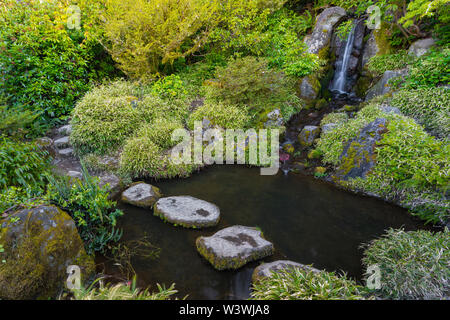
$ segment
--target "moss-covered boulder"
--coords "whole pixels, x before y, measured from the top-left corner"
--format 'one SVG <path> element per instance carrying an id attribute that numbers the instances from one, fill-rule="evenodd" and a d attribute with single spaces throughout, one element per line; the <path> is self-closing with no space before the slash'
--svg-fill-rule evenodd
<path id="1" fill-rule="evenodd" d="M 141 182 L 139 182 L 134 184 L 122 193 L 121 200 L 126 203 L 136 206 L 144 208 L 151 208 L 154 204 L 162 196 L 160 191 L 157 187 Z"/>
<path id="2" fill-rule="evenodd" d="M 78 265 L 82 272 L 82 282 L 95 272 L 95 266 L 93 257 L 87 255 L 82 241 L 78 233 L 74 222 L 68 214 L 54 206 L 41 206 L 34 208 L 21 210 L 0 222 L 0 242 L 5 250 L 1 257 L 6 263 L 0 263 L 0 299 L 42 299 L 55 298 L 65 285 L 67 277 L 66 271 L 69 265 Z"/>
<path id="3" fill-rule="evenodd" d="M 427 39 L 422 39 L 418 40 L 411 44 L 411 45 L 408 50 L 408 54 L 418 57 L 422 56 L 423 55 L 429 51 L 431 47 L 435 46 L 436 42 L 433 38 L 425 38 Z"/>
<path id="4" fill-rule="evenodd" d="M 264 258 L 273 254 L 274 250 L 273 244 L 263 238 L 261 231 L 254 228 L 242 226 L 232 226 L 219 231 L 210 237 L 201 237 L 197 238 L 196 243 L 197 249 L 200 254 L 218 270 L 233 269 L 237 269 L 252 261 Z"/>
<path id="5" fill-rule="evenodd" d="M 319 270 L 312 267 L 295 262 L 287 260 L 278 260 L 276 261 L 262 264 L 255 269 L 252 275 L 252 282 L 255 283 L 261 280 L 261 279 L 271 277 L 274 273 L 279 272 L 282 270 L 288 270 L 296 268 L 316 273 L 320 272 Z"/>
<path id="6" fill-rule="evenodd" d="M 384 95 L 391 92 L 393 89 L 390 80 L 396 78 L 400 77 L 404 77 L 408 74 L 408 69 L 404 68 L 406 69 L 396 70 L 391 70 L 385 71 L 382 77 L 373 87 L 368 90 L 365 100 L 368 101 L 375 97 L 380 95 Z"/>
<path id="7" fill-rule="evenodd" d="M 378 55 L 388 54 L 392 52 L 392 49 L 389 41 L 387 37 L 388 33 L 386 33 L 388 25 L 382 22 L 380 29 L 374 30 L 371 32 L 369 37 L 365 44 L 363 52 L 362 61 L 363 68 L 369 61 L 373 56 Z"/>
<path id="8" fill-rule="evenodd" d="M 220 209 L 215 205 L 209 202 L 189 196 L 175 196 L 173 197 L 161 198 L 156 203 L 154 207 L 154 214 L 162 219 L 178 226 L 182 226 L 188 228 L 199 228 L 216 226 L 218 224 L 220 217 Z"/>
<path id="9" fill-rule="evenodd" d="M 376 143 L 381 140 L 383 134 L 387 132 L 387 120 L 383 118 L 378 118 L 364 127 L 356 138 L 351 140 L 346 144 L 340 157 L 341 163 L 336 172 L 337 177 L 342 180 L 347 180 L 353 178 L 361 177 L 364 178 L 370 170 L 374 167 L 376 159 L 375 154 Z"/>
<path id="10" fill-rule="evenodd" d="M 319 137 L 320 131 L 320 127 L 316 126 L 305 126 L 302 130 L 298 136 L 299 143 L 303 146 L 309 146 L 313 145 L 315 139 Z"/>

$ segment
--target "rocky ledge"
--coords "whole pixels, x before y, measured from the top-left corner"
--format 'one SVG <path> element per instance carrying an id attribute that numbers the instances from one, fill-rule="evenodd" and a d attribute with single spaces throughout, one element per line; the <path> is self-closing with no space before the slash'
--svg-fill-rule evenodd
<path id="1" fill-rule="evenodd" d="M 189 228 L 196 228 L 211 227 L 218 224 L 220 217 L 220 209 L 215 205 L 206 201 L 189 196 L 176 196 L 159 199 L 154 207 L 154 214 L 164 220 L 174 224 Z"/>
<path id="2" fill-rule="evenodd" d="M 139 182 L 134 184 L 122 193 L 121 200 L 126 203 L 136 206 L 144 208 L 151 208 L 154 204 L 161 196 L 160 190 L 154 186 L 141 182 Z"/>
<path id="3" fill-rule="evenodd" d="M 255 228 L 240 226 L 233 226 L 221 230 L 209 237 L 199 237 L 196 241 L 197 251 L 218 270 L 233 269 L 237 269 L 252 261 L 264 258 L 273 254 L 274 250 L 273 244 L 263 238 L 261 232 Z"/>
<path id="4" fill-rule="evenodd" d="M 288 270 L 296 268 L 315 273 L 320 272 L 319 270 L 312 267 L 295 262 L 287 260 L 278 260 L 276 261 L 262 264 L 255 269 L 252 276 L 252 282 L 254 283 L 264 278 L 271 277 L 275 273 L 284 270 Z"/>

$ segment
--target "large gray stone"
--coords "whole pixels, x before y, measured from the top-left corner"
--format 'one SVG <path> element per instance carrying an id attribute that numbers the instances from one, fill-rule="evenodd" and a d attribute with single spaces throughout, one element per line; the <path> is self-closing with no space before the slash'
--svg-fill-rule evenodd
<path id="1" fill-rule="evenodd" d="M 380 49 L 377 44 L 375 36 L 374 31 L 372 31 L 364 47 L 362 58 L 362 66 L 364 67 L 372 57 L 376 55 L 380 50 Z"/>
<path id="2" fill-rule="evenodd" d="M 63 149 L 70 146 L 69 136 L 65 136 L 65 137 L 60 138 L 54 141 L 54 144 L 57 149 Z"/>
<path id="3" fill-rule="evenodd" d="M 345 146 L 343 151 L 340 156 L 341 163 L 336 171 L 336 176 L 342 180 L 348 180 L 352 178 L 364 178 L 373 167 L 375 164 L 375 150 L 377 142 L 381 140 L 384 133 L 387 132 L 387 120 L 383 118 L 378 118 L 364 127 L 360 132 L 357 138 L 350 140 Z"/>
<path id="4" fill-rule="evenodd" d="M 310 53 L 318 54 L 321 50 L 330 45 L 330 42 L 334 27 L 346 14 L 346 12 L 343 8 L 339 7 L 333 7 L 325 9 L 316 19 L 316 24 L 312 33 L 305 41 L 308 48 L 307 51 Z"/>
<path id="5" fill-rule="evenodd" d="M 134 184 L 122 193 L 121 200 L 126 203 L 136 206 L 144 208 L 151 208 L 154 204 L 161 196 L 160 190 L 154 186 L 141 182 L 139 182 Z"/>
<path id="6" fill-rule="evenodd" d="M 408 49 L 408 54 L 413 55 L 417 57 L 419 57 L 423 55 L 429 51 L 429 49 L 435 45 L 435 40 L 432 38 L 428 38 L 424 39 L 418 40 L 411 44 L 409 50 Z"/>
<path id="7" fill-rule="evenodd" d="M 154 214 L 164 220 L 174 224 L 189 228 L 194 228 L 211 227 L 218 224 L 220 217 L 220 209 L 215 205 L 206 201 L 189 196 L 176 196 L 172 197 L 162 198 L 157 201 L 154 207 Z"/>
<path id="8" fill-rule="evenodd" d="M 274 272 L 275 273 L 284 270 L 289 270 L 294 268 L 316 273 L 321 271 L 310 266 L 305 265 L 295 262 L 287 260 L 278 260 L 276 261 L 262 264 L 256 268 L 253 273 L 252 278 L 253 283 L 272 276 Z"/>
<path id="9" fill-rule="evenodd" d="M 313 100 L 317 98 L 320 90 L 320 82 L 313 76 L 307 76 L 300 80 L 300 96 L 302 99 L 309 100 Z"/>
<path id="10" fill-rule="evenodd" d="M 365 100 L 368 101 L 373 98 L 377 96 L 382 95 L 389 93 L 392 89 L 393 88 L 389 85 L 389 81 L 394 78 L 399 77 L 403 77 L 408 74 L 408 70 L 405 68 L 406 69 L 396 70 L 391 70 L 385 71 L 382 77 L 367 93 Z"/>
<path id="11" fill-rule="evenodd" d="M 255 228 L 240 226 L 232 226 L 219 231 L 210 237 L 199 237 L 196 241 L 197 251 L 218 270 L 233 269 L 237 269 L 252 261 L 264 258 L 273 254 L 274 250 L 273 244 L 263 238 L 261 232 Z"/>
<path id="12" fill-rule="evenodd" d="M 302 130 L 298 136 L 298 139 L 301 145 L 305 146 L 309 146 L 313 145 L 315 139 L 319 137 L 320 131 L 320 127 L 316 126 L 305 126 Z"/>
<path id="13" fill-rule="evenodd" d="M 63 136 L 70 135 L 72 131 L 72 127 L 69 123 L 68 125 L 65 125 L 57 129 L 57 133 L 60 135 L 65 135 Z"/>
<path id="14" fill-rule="evenodd" d="M 0 299 L 43 299 L 56 298 L 58 293 L 62 290 L 68 276 L 65 271 L 69 265 L 76 265 L 80 267 L 82 281 L 87 281 L 89 276 L 95 272 L 95 266 L 93 257 L 87 255 L 85 249 L 74 222 L 68 214 L 54 206 L 40 206 L 34 208 L 21 210 L 13 214 L 8 218 L 0 221 L 0 243 L 4 246 L 5 252 L 0 254 L 0 260 L 5 259 L 6 263 L 0 266 Z"/>
<path id="15" fill-rule="evenodd" d="M 99 180 L 99 186 L 102 187 L 106 185 L 108 186 L 109 195 L 108 197 L 109 199 L 113 199 L 117 197 L 120 193 L 122 190 L 123 185 L 121 179 L 111 173 L 105 172 L 98 176 Z"/>

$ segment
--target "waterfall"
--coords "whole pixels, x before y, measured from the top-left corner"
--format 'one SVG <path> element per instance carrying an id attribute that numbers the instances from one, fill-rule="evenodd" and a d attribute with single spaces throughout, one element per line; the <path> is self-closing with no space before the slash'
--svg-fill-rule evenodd
<path id="1" fill-rule="evenodd" d="M 354 25 L 351 31 L 350 31 L 346 41 L 346 44 L 344 54 L 340 58 L 339 63 L 337 63 L 338 68 L 335 73 L 332 83 L 330 87 L 331 91 L 335 91 L 339 93 L 348 93 L 345 89 L 346 84 L 347 80 L 347 72 L 348 66 L 352 51 L 355 37 L 355 27 Z"/>

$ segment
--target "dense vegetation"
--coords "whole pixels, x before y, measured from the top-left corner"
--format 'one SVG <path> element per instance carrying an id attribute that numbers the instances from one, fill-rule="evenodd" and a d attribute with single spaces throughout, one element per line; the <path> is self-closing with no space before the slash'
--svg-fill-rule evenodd
<path id="1" fill-rule="evenodd" d="M 370 18 L 366 10 L 375 3 L 380 9 L 381 30 L 374 32 L 379 51 L 361 71 L 367 81 L 367 89 L 389 70 L 406 69 L 407 75 L 389 80 L 394 92 L 326 115 L 320 126 L 334 124 L 331 130 L 324 132 L 308 151 L 309 159 L 322 163 L 315 177 L 322 178 L 350 164 L 341 157 L 347 144 L 357 138 L 363 128 L 380 117 L 387 120 L 386 130 L 374 146 L 374 166 L 366 176 L 343 181 L 331 174 L 335 183 L 353 190 L 362 191 L 402 205 L 426 222 L 446 224 L 450 218 L 448 194 L 450 167 L 450 151 L 448 140 L 450 133 L 449 5 L 447 0 L 376 1 L 350 0 L 318 0 L 314 2 L 299 0 L 81 0 L 27 1 L 1 0 L 0 5 L 0 220 L 17 210 L 44 204 L 54 204 L 67 211 L 74 221 L 88 253 L 106 253 L 122 236 L 116 224 L 122 213 L 108 197 L 108 187 L 84 170 L 82 180 L 56 175 L 51 167 L 52 157 L 40 139 L 61 124 L 71 123 L 70 141 L 76 156 L 84 160 L 90 169 L 111 171 L 122 179 L 188 177 L 201 165 L 173 164 L 169 153 L 177 141 L 172 141 L 172 132 L 180 127 L 193 131 L 195 120 L 214 128 L 278 128 L 283 133 L 291 117 L 312 105 L 319 109 L 329 102 L 330 96 L 322 92 L 315 101 L 301 100 L 300 83 L 310 75 L 316 88 L 329 74 L 333 54 L 325 50 L 316 55 L 309 52 L 304 39 L 313 30 L 317 16 L 326 8 L 339 5 L 352 17 Z M 364 266 L 379 264 L 385 277 L 385 287 L 374 293 L 384 298 L 403 299 L 443 298 L 448 292 L 448 232 L 408 232 L 389 230 L 384 238 L 375 240 L 365 249 Z M 296 270 L 277 274 L 254 285 L 253 299 L 368 299 L 367 293 L 352 280 L 323 271 L 318 274 Z M 134 284 L 91 287 L 74 295 L 78 299 L 167 299 L 176 291 L 162 288 L 155 294 L 137 289 Z M 419 58 L 407 52 L 412 42 L 429 37 L 436 39 L 436 45 Z M 336 26 L 337 37 L 345 39 L 352 26 L 351 19 Z M 98 159 L 105 156 L 117 158 L 117 168 L 100 167 Z M 386 106 L 398 108 L 402 114 L 383 111 Z M 0 244 L 0 266 L 8 262 L 2 260 L 3 244 Z M 274 120 L 268 116 L 273 114 L 281 116 Z"/>

